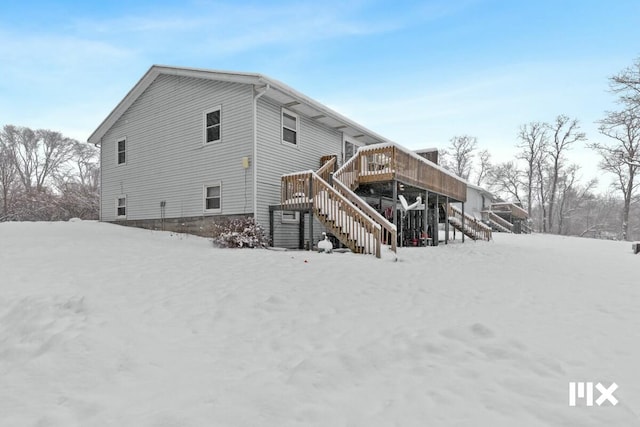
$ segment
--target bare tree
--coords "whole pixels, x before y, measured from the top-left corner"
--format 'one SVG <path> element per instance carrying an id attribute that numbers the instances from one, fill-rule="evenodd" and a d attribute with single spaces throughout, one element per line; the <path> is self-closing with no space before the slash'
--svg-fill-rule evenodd
<path id="1" fill-rule="evenodd" d="M 518 146 L 521 150 L 517 157 L 526 162 L 526 181 L 525 185 L 527 209 L 530 218 L 533 204 L 533 196 L 535 189 L 536 175 L 538 172 L 538 164 L 546 149 L 548 143 L 547 130 L 547 126 L 541 122 L 531 122 L 520 127 L 518 136 L 519 142 Z"/>
<path id="2" fill-rule="evenodd" d="M 99 209 L 99 163 L 96 149 L 91 145 L 83 144 L 63 136 L 58 132 L 43 130 L 34 131 L 28 128 L 6 125 L 0 131 L 0 197 L 2 197 L 2 212 L 0 220 L 56 220 L 67 219 L 76 216 L 87 219 L 97 218 Z"/>
<path id="3" fill-rule="evenodd" d="M 492 167 L 491 162 L 491 155 L 487 149 L 483 149 L 479 154 L 479 162 L 477 175 L 476 180 L 476 185 L 481 186 L 483 182 L 487 177 L 487 175 Z"/>
<path id="4" fill-rule="evenodd" d="M 34 131 L 25 127 L 18 127 L 7 125 L 4 129 L 4 133 L 11 144 L 12 149 L 11 156 L 23 187 L 27 193 L 32 191 L 41 192 L 48 180 L 52 179 L 71 158 L 73 149 L 73 140 L 64 137 L 58 132 L 47 130 L 40 130 Z"/>
<path id="5" fill-rule="evenodd" d="M 600 169 L 611 173 L 616 177 L 612 186 L 623 194 L 622 225 L 622 239 L 628 240 L 630 206 L 638 186 L 636 176 L 640 167 L 640 117 L 630 108 L 617 112 L 608 112 L 605 118 L 600 121 L 599 132 L 615 141 L 611 145 L 596 143 L 588 145 L 600 155 Z"/>
<path id="6" fill-rule="evenodd" d="M 579 131 L 580 127 L 577 119 L 571 119 L 565 115 L 559 115 L 553 124 L 548 125 L 551 136 L 551 142 L 547 144 L 548 150 L 548 154 L 551 165 L 550 169 L 548 199 L 549 199 L 547 217 L 548 231 L 552 232 L 553 228 L 554 215 L 554 208 L 556 200 L 556 194 L 560 172 L 564 165 L 564 154 L 575 142 L 582 141 L 586 139 L 585 133 Z"/>
<path id="7" fill-rule="evenodd" d="M 570 221 L 574 219 L 574 215 L 580 212 L 583 208 L 585 203 L 592 198 L 592 192 L 597 183 L 597 179 L 592 179 L 585 186 L 580 186 L 577 174 L 580 168 L 578 165 L 573 164 L 566 168 L 566 171 L 559 177 L 558 184 L 558 234 L 569 234 Z"/>
<path id="8" fill-rule="evenodd" d="M 619 94 L 619 101 L 637 113 L 640 108 L 640 58 L 637 58 L 632 66 L 627 68 L 610 78 L 610 88 L 613 93 Z"/>
<path id="9" fill-rule="evenodd" d="M 576 229 L 575 234 L 581 237 L 588 236 L 601 238 L 606 233 L 617 228 L 612 222 L 615 222 L 616 217 L 613 213 L 618 210 L 620 205 L 619 200 L 615 198 L 612 194 L 608 193 L 607 194 L 595 196 L 587 200 L 584 207 L 578 215 L 581 216 L 580 226 Z"/>
<path id="10" fill-rule="evenodd" d="M 488 181 L 490 184 L 491 189 L 499 193 L 508 195 L 516 199 L 516 201 L 521 203 L 520 190 L 523 186 L 523 173 L 517 166 L 514 161 L 501 163 L 493 167 L 488 175 Z"/>
<path id="11" fill-rule="evenodd" d="M 472 167 L 473 152 L 476 148 L 477 144 L 477 138 L 466 135 L 461 136 L 455 136 L 450 141 L 450 146 L 442 152 L 444 159 L 444 166 L 463 179 L 468 180 Z"/>
<path id="12" fill-rule="evenodd" d="M 544 149 L 535 160 L 534 166 L 535 170 L 536 187 L 538 192 L 538 199 L 540 206 L 541 217 L 540 220 L 540 228 L 544 234 L 549 231 L 547 221 L 548 217 L 547 212 L 548 190 L 549 182 L 548 183 L 549 169 L 550 169 L 547 160 L 548 153 Z"/>
<path id="13" fill-rule="evenodd" d="M 14 184 L 16 180 L 16 170 L 11 155 L 11 150 L 4 135 L 4 131 L 0 131 L 0 186 L 2 198 L 2 203 L 3 209 L 1 218 L 7 218 L 9 213 L 10 195 L 14 188 Z"/>
<path id="14" fill-rule="evenodd" d="M 91 189 L 97 189 L 99 184 L 99 168 L 98 151 L 93 145 L 81 143 L 77 141 L 74 141 L 72 147 L 72 158 L 70 162 L 73 164 L 73 175 L 75 175 L 80 185 L 85 186 Z"/>

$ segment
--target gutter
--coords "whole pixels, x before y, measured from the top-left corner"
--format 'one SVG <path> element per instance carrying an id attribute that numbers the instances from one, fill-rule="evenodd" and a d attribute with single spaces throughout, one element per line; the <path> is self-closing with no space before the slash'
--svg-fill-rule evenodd
<path id="1" fill-rule="evenodd" d="M 254 90 L 253 101 L 253 187 L 254 191 L 253 198 L 253 209 L 254 221 L 257 222 L 258 205 L 257 198 L 257 153 L 258 149 L 257 134 L 258 136 L 257 127 L 257 103 L 258 99 L 264 95 L 270 88 L 270 84 L 266 83 L 263 90 L 256 92 L 256 85 L 253 86 Z"/>

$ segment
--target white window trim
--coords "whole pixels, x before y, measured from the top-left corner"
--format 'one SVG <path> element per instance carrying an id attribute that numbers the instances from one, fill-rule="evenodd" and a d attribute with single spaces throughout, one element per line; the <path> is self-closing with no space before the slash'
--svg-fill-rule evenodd
<path id="1" fill-rule="evenodd" d="M 121 195 L 117 196 L 115 200 L 115 209 L 116 219 L 125 219 L 127 218 L 128 210 L 128 202 L 126 193 Z M 119 203 L 120 198 L 125 200 L 124 209 L 125 207 L 125 215 L 118 215 L 118 210 L 120 206 Z"/>
<path id="2" fill-rule="evenodd" d="M 299 211 L 281 211 L 281 223 L 285 224 L 288 223 L 293 223 L 298 224 L 300 219 L 300 215 Z M 285 218 L 285 212 L 290 212 L 294 214 L 294 218 Z"/>
<path id="3" fill-rule="evenodd" d="M 221 104 L 211 108 L 203 112 L 203 146 L 207 146 L 223 142 L 222 141 L 222 131 L 223 117 L 222 108 Z M 214 141 L 207 141 L 207 114 L 211 113 L 216 111 L 220 111 L 219 137 L 219 139 Z"/>
<path id="4" fill-rule="evenodd" d="M 206 214 L 214 214 L 222 212 L 222 200 L 223 202 L 222 193 L 223 195 L 221 181 L 217 181 L 219 182 L 214 182 L 203 185 L 203 212 Z M 206 209 L 207 192 L 207 188 L 212 187 L 216 187 L 220 187 L 220 208 L 216 209 Z"/>
<path id="5" fill-rule="evenodd" d="M 300 116 L 296 113 L 289 110 L 285 108 L 281 108 L 281 124 L 280 128 L 281 132 L 281 143 L 288 146 L 295 147 L 299 147 L 300 143 Z M 287 129 L 295 130 L 296 134 L 296 144 L 286 141 L 284 138 L 284 127 L 285 129 L 284 120 L 284 115 L 285 113 L 295 118 L 296 120 L 296 129 L 291 129 L 293 128 L 287 127 Z"/>
<path id="6" fill-rule="evenodd" d="M 128 137 L 124 136 L 116 139 L 115 146 L 115 158 L 116 166 L 120 166 L 125 165 L 127 164 L 128 156 L 128 143 L 127 138 Z M 119 163 L 119 148 L 118 146 L 120 141 L 124 141 L 125 145 L 125 149 L 124 152 L 125 156 L 125 160 L 123 163 Z"/>

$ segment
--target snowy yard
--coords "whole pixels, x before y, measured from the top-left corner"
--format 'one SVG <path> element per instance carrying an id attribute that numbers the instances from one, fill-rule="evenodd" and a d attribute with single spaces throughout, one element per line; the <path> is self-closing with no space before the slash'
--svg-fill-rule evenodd
<path id="1" fill-rule="evenodd" d="M 208 240 L 91 222 L 64 223 L 0 223 L 0 426 L 118 426 L 167 427 L 188 426 L 632 426 L 640 423 L 640 255 L 632 255 L 630 243 L 535 235 L 494 235 L 495 241 L 400 249 L 398 263 L 363 255 L 214 249 Z M 580 398 L 576 407 L 568 406 L 570 381 L 616 382 L 618 404 L 587 407 Z"/>

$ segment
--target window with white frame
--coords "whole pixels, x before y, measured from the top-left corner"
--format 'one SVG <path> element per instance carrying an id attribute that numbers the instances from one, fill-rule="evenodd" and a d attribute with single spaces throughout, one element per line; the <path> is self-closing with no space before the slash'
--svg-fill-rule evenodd
<path id="1" fill-rule="evenodd" d="M 213 109 L 209 110 L 204 113 L 204 140 L 205 144 L 216 142 L 219 142 L 221 139 L 221 106 L 218 106 Z"/>
<path id="2" fill-rule="evenodd" d="M 119 218 L 126 218 L 127 210 L 126 195 L 122 195 L 124 196 L 119 196 L 116 200 L 116 216 Z"/>
<path id="3" fill-rule="evenodd" d="M 298 115 L 282 108 L 282 141 L 290 144 L 297 145 L 298 141 L 299 123 L 299 119 Z"/>
<path id="4" fill-rule="evenodd" d="M 284 223 L 298 223 L 299 221 L 299 212 L 295 211 L 282 211 L 281 214 L 281 222 Z"/>
<path id="5" fill-rule="evenodd" d="M 221 183 L 210 185 L 205 185 L 204 190 L 204 211 L 210 213 L 217 213 L 221 212 Z"/>
<path id="6" fill-rule="evenodd" d="M 123 138 L 118 140 L 116 145 L 117 155 L 117 164 L 125 164 L 126 162 L 126 138 Z"/>

